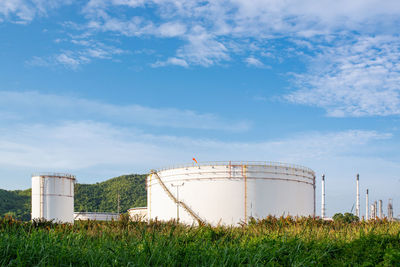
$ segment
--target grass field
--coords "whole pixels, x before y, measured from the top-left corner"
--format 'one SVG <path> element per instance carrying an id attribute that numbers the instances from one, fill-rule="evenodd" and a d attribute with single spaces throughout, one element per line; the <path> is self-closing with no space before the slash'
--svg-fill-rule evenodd
<path id="1" fill-rule="evenodd" d="M 400 266 L 400 224 L 396 222 L 380 221 L 349 223 L 328 222 L 309 218 L 294 219 L 290 218 L 269 218 L 258 221 L 251 221 L 249 225 L 238 227 L 213 227 L 209 226 L 193 227 L 181 225 L 171 222 L 166 223 L 158 222 L 129 222 L 125 216 L 121 221 L 109 222 L 78 222 L 73 225 L 52 224 L 47 222 L 36 223 L 15 221 L 11 218 L 0 219 L 0 266 L 67 266 L 74 265 L 97 266 L 230 266 L 240 265 L 259 266 L 267 265 L 276 266 Z"/>

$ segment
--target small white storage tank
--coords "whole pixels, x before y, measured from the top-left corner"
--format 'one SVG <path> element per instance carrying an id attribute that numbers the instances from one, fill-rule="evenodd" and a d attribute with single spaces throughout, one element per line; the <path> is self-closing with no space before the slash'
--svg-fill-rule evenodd
<path id="1" fill-rule="evenodd" d="M 233 225 L 240 223 L 247 223 L 250 217 L 263 218 L 269 215 L 278 216 L 315 216 L 315 174 L 311 169 L 297 165 L 267 162 L 213 162 L 185 165 L 152 172 L 147 179 L 148 219 L 169 220 L 179 218 L 180 222 L 190 224 L 203 223 Z"/>
<path id="2" fill-rule="evenodd" d="M 74 220 L 87 220 L 102 221 L 106 221 L 119 220 L 119 216 L 121 216 L 117 213 L 97 212 L 75 212 L 74 215 Z"/>
<path id="3" fill-rule="evenodd" d="M 56 173 L 42 173 L 38 174 L 32 175 L 32 219 L 38 219 L 53 220 L 54 222 L 65 223 L 74 223 L 74 186 L 76 179 L 75 175 Z"/>
<path id="4" fill-rule="evenodd" d="M 148 220 L 147 219 L 147 207 L 136 207 L 128 210 L 129 215 L 131 220 L 136 221 Z"/>

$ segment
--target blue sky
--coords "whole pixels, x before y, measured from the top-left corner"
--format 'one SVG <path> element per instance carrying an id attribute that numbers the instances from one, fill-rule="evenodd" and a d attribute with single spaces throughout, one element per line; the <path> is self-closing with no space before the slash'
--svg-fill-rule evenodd
<path id="1" fill-rule="evenodd" d="M 126 173 L 147 173 L 150 169 L 188 162 L 194 157 L 201 161 L 228 160 L 260 160 L 286 162 L 304 165 L 316 171 L 318 177 L 317 194 L 320 195 L 320 176 L 325 172 L 327 179 L 327 214 L 349 211 L 355 202 L 355 174 L 361 173 L 361 209 L 364 214 L 364 191 L 369 187 L 371 200 L 383 199 L 385 208 L 388 198 L 393 198 L 396 216 L 400 195 L 399 115 L 400 111 L 400 38 L 398 32 L 400 17 L 400 4 L 396 1 L 311 1 L 233 0 L 229 1 L 121 0 L 60 1 L 56 0 L 0 0 L 0 189 L 24 189 L 30 187 L 30 173 L 44 171 L 70 172 L 77 175 L 80 183 L 93 183 Z"/>

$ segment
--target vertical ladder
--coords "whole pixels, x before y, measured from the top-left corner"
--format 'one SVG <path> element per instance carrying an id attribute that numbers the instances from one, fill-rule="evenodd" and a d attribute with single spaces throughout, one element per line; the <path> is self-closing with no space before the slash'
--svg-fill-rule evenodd
<path id="1" fill-rule="evenodd" d="M 40 176 L 39 175 L 40 183 L 40 218 L 41 220 L 44 219 L 44 177 Z"/>
<path id="2" fill-rule="evenodd" d="M 197 221 L 199 225 L 204 225 L 205 223 L 205 221 L 199 217 L 196 213 L 183 202 L 182 201 L 178 201 L 176 198 L 166 186 L 159 176 L 157 172 L 153 170 L 150 173 L 156 177 L 164 191 L 165 191 L 171 200 L 172 200 L 178 205 L 182 206 L 186 212 L 187 212 Z"/>
<path id="3" fill-rule="evenodd" d="M 242 165 L 242 175 L 244 179 L 244 221 L 246 225 L 248 221 L 247 208 L 247 189 L 247 165 Z"/>

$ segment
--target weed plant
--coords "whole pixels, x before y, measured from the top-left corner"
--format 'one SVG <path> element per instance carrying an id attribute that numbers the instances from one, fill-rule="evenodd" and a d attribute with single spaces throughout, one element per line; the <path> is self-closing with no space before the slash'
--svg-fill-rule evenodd
<path id="1" fill-rule="evenodd" d="M 213 226 L 207 225 L 198 227 L 179 224 L 173 221 L 167 222 L 153 221 L 149 223 L 140 221 L 129 221 L 125 215 L 118 221 L 107 222 L 87 221 L 78 221 L 74 225 L 64 224 L 56 224 L 44 221 L 26 222 L 17 221 L 10 217 L 0 218 L 0 266 L 71 266 L 75 265 L 94 266 L 267 266 L 400 266 L 400 223 L 383 220 L 364 221 L 349 223 L 342 223 L 309 218 L 279 218 L 271 217 L 261 220 L 251 220 L 248 224 L 235 227 Z"/>

